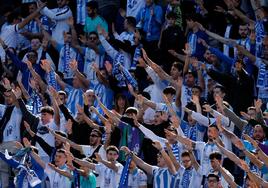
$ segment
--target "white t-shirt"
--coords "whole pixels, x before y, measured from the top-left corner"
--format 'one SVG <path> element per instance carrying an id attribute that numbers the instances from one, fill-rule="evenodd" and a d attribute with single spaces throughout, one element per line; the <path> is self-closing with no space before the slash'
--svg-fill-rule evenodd
<path id="1" fill-rule="evenodd" d="M 50 186 L 52 188 L 71 188 L 71 183 L 70 179 L 62 175 L 61 175 L 55 171 L 50 167 L 47 165 L 46 164 L 45 172 L 49 178 Z M 62 168 L 60 169 L 67 170 L 67 167 L 65 166 Z"/>
<path id="2" fill-rule="evenodd" d="M 147 175 L 141 170 L 137 168 L 131 173 L 129 173 L 128 180 L 128 187 L 133 188 L 139 188 L 141 186 L 146 186 L 147 184 Z"/>
<path id="3" fill-rule="evenodd" d="M 92 146 L 88 145 L 82 145 L 83 154 L 87 157 L 90 157 L 93 153 L 97 147 L 93 148 Z M 106 152 L 103 145 L 102 145 L 99 150 L 98 153 L 101 157 L 101 158 L 105 160 L 107 159 L 106 156 Z M 96 185 L 98 188 L 101 184 L 101 181 L 104 181 L 100 178 L 102 177 L 100 175 L 96 177 Z"/>
<path id="4" fill-rule="evenodd" d="M 8 25 L 3 28 L 0 37 L 1 35 L 1 38 L 9 48 L 10 47 L 16 48 L 18 44 L 17 44 L 19 33 L 18 35 L 19 27 L 18 29 L 18 24 Z"/>
<path id="5" fill-rule="evenodd" d="M 117 188 L 120 180 L 121 175 L 123 168 L 123 167 L 120 163 L 116 162 L 115 166 L 116 165 L 118 169 L 118 171 L 116 172 L 113 170 L 107 167 L 103 164 L 96 164 L 95 169 L 96 172 L 98 173 L 101 180 L 100 188 Z"/>
<path id="6" fill-rule="evenodd" d="M 10 117 L 10 119 L 7 123 L 3 133 L 3 142 L 14 141 L 20 141 L 21 138 L 20 131 L 21 122 L 22 118 L 22 114 L 20 109 L 16 107 L 15 106 Z"/>
<path id="7" fill-rule="evenodd" d="M 37 136 L 41 137 L 46 143 L 53 147 L 55 146 L 55 140 L 54 136 L 50 133 L 43 134 L 37 133 Z M 38 143 L 36 143 L 36 146 L 39 150 L 39 156 L 44 160 L 47 162 L 49 161 L 46 161 L 50 159 L 48 158 L 51 157 L 46 154 L 46 153 Z M 54 121 L 54 120 L 51 122 L 45 125 L 42 124 L 41 119 L 38 126 L 38 128 L 39 128 L 43 126 L 46 126 L 53 130 L 58 130 L 58 128 Z"/>
<path id="8" fill-rule="evenodd" d="M 83 154 L 87 157 L 90 157 L 93 153 L 97 147 L 93 148 L 95 147 L 88 145 L 82 145 Z M 101 158 L 105 160 L 107 159 L 106 156 L 106 152 L 104 146 L 102 145 L 99 150 L 98 153 L 101 157 Z"/>

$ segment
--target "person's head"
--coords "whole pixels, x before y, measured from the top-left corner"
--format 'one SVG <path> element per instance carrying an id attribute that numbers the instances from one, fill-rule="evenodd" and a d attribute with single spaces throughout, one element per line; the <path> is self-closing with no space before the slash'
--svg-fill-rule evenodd
<path id="1" fill-rule="evenodd" d="M 235 70 L 239 72 L 242 71 L 245 66 L 245 62 L 244 64 L 243 59 L 238 59 L 235 64 Z"/>
<path id="2" fill-rule="evenodd" d="M 11 90 L 7 90 L 9 91 L 4 91 L 3 94 L 5 100 L 5 104 L 9 106 L 9 105 L 13 105 L 15 103 L 16 99 L 14 95 Z"/>
<path id="3" fill-rule="evenodd" d="M 72 35 L 70 31 L 64 31 L 63 33 L 64 43 L 66 44 L 71 43 L 72 39 Z"/>
<path id="4" fill-rule="evenodd" d="M 224 86 L 218 84 L 214 86 L 213 91 L 213 92 L 214 101 L 216 96 L 221 96 L 219 97 L 224 98 L 226 94 Z"/>
<path id="5" fill-rule="evenodd" d="M 207 132 L 209 141 L 212 141 L 219 136 L 219 132 L 218 127 L 214 124 L 213 124 L 208 127 L 208 131 Z"/>
<path id="6" fill-rule="evenodd" d="M 190 160 L 190 155 L 188 151 L 186 151 L 182 153 L 181 156 L 181 160 L 184 167 L 184 168 L 189 169 L 192 165 L 191 158 Z"/>
<path id="7" fill-rule="evenodd" d="M 101 141 L 102 135 L 101 131 L 97 129 L 93 129 L 90 134 L 90 145 L 93 146 L 97 146 L 101 144 Z"/>
<path id="8" fill-rule="evenodd" d="M 161 111 L 156 111 L 154 115 L 154 123 L 155 125 L 159 125 L 159 124 L 163 123 L 163 121 L 162 117 L 161 117 L 163 113 L 166 113 Z"/>
<path id="9" fill-rule="evenodd" d="M 37 62 L 38 58 L 38 53 L 34 50 L 30 50 L 26 55 L 27 59 L 33 64 L 35 64 Z"/>
<path id="10" fill-rule="evenodd" d="M 68 96 L 67 96 L 66 92 L 61 90 L 61 91 L 58 92 L 59 98 L 62 103 L 65 104 L 67 103 Z"/>
<path id="11" fill-rule="evenodd" d="M 192 95 L 198 96 L 200 99 L 202 92 L 202 88 L 200 86 L 196 85 L 195 84 L 192 88 Z"/>
<path id="12" fill-rule="evenodd" d="M 138 109 L 134 107 L 128 107 L 125 112 L 125 116 L 126 114 L 127 116 L 132 118 L 133 117 L 138 115 Z"/>
<path id="13" fill-rule="evenodd" d="M 106 150 L 106 152 L 107 160 L 111 162 L 115 162 L 118 158 L 119 156 L 119 151 L 117 147 L 112 145 L 110 146 L 108 146 Z"/>
<path id="14" fill-rule="evenodd" d="M 217 160 L 221 165 L 222 161 L 222 155 L 218 152 L 214 152 L 209 155 L 210 162 L 212 169 L 218 171 L 217 166 Z"/>
<path id="15" fill-rule="evenodd" d="M 95 97 L 94 91 L 92 89 L 88 89 L 90 90 L 87 90 L 85 94 L 87 96 L 87 100 L 89 101 L 87 101 L 89 106 L 93 106 L 96 98 Z"/>
<path id="16" fill-rule="evenodd" d="M 168 13 L 166 17 L 168 25 L 170 26 L 174 26 L 176 21 L 177 16 L 176 13 L 175 13 L 172 11 Z"/>
<path id="17" fill-rule="evenodd" d="M 41 43 L 40 39 L 36 37 L 37 38 L 32 38 L 31 41 L 31 49 L 36 51 L 40 48 L 41 44 Z"/>
<path id="18" fill-rule="evenodd" d="M 11 13 L 7 15 L 7 22 L 10 24 L 16 24 L 20 23 L 21 19 L 19 13 L 16 11 L 12 12 Z"/>
<path id="19" fill-rule="evenodd" d="M 61 167 L 65 164 L 67 160 L 67 156 L 66 155 L 65 150 L 61 149 L 57 149 L 55 156 L 55 164 L 57 167 Z"/>
<path id="20" fill-rule="evenodd" d="M 123 111 L 123 113 L 124 113 L 128 106 L 129 106 L 127 97 L 123 94 L 117 94 L 115 98 L 115 110 L 118 112 Z"/>
<path id="21" fill-rule="evenodd" d="M 167 139 L 170 144 L 173 144 L 177 142 L 176 138 L 172 137 L 169 136 L 169 134 L 165 134 L 166 139 Z M 171 125 L 167 127 L 167 130 L 177 135 L 178 134 L 177 129 L 173 126 Z"/>
<path id="22" fill-rule="evenodd" d="M 189 29 L 193 29 L 196 25 L 196 23 L 198 20 L 198 15 L 196 14 L 189 14 L 187 15 L 186 16 L 186 20 L 187 26 Z"/>
<path id="23" fill-rule="evenodd" d="M 182 75 L 183 66 L 182 64 L 178 62 L 174 62 L 172 65 L 170 72 L 170 74 L 173 80 L 174 78 L 174 80 L 178 79 L 178 77 Z"/>
<path id="24" fill-rule="evenodd" d="M 255 121 L 257 113 L 256 110 L 257 109 L 253 106 L 250 107 L 248 107 L 247 110 L 247 114 L 249 115 L 250 119 L 254 119 Z"/>
<path id="25" fill-rule="evenodd" d="M 57 4 L 59 8 L 63 8 L 65 6 L 69 3 L 69 0 L 57 0 Z"/>
<path id="26" fill-rule="evenodd" d="M 214 54 L 210 52 L 211 51 L 207 50 L 205 54 L 209 51 L 208 55 L 205 56 L 208 58 L 206 58 L 209 64 L 213 64 L 212 65 L 217 67 L 219 65 L 219 61 L 218 57 Z"/>
<path id="27" fill-rule="evenodd" d="M 161 153 L 160 151 L 157 155 L 157 166 L 161 168 L 167 167 L 166 166 L 166 162 Z"/>
<path id="28" fill-rule="evenodd" d="M 89 17 L 93 18 L 97 15 L 98 9 L 98 2 L 94 0 L 87 2 L 86 6 L 87 8 L 87 12 Z"/>
<path id="29" fill-rule="evenodd" d="M 54 109 L 52 107 L 48 106 L 45 106 L 41 108 L 41 121 L 43 124 L 47 124 L 48 123 L 52 121 L 50 120 L 53 120 L 54 113 Z"/>
<path id="30" fill-rule="evenodd" d="M 187 114 L 187 120 L 190 126 L 191 125 L 195 125 L 196 124 L 196 120 L 192 118 L 193 117 L 189 114 Z"/>
<path id="31" fill-rule="evenodd" d="M 244 23 L 243 23 L 239 25 L 239 34 L 243 40 L 244 39 L 247 38 L 249 32 L 248 29 L 248 25 Z"/>
<path id="32" fill-rule="evenodd" d="M 99 38 L 97 32 L 93 31 L 91 31 L 88 35 L 88 40 L 92 43 L 96 45 L 99 43 Z"/>
<path id="33" fill-rule="evenodd" d="M 185 78 L 184 76 L 186 86 L 191 87 L 193 87 L 195 84 L 195 80 L 194 73 L 192 72 L 188 72 L 185 74 Z"/>
<path id="34" fill-rule="evenodd" d="M 266 137 L 264 127 L 258 124 L 254 126 L 253 133 L 253 139 L 254 139 L 260 142 L 264 142 L 263 141 Z"/>
<path id="35" fill-rule="evenodd" d="M 29 14 L 33 13 L 37 8 L 37 6 L 35 2 L 31 3 L 28 5 L 28 10 Z"/>
<path id="36" fill-rule="evenodd" d="M 134 170 L 137 166 L 134 160 L 131 160 L 129 167 L 129 170 Z"/>
<path id="37" fill-rule="evenodd" d="M 129 16 L 125 18 L 124 25 L 124 29 L 128 31 L 132 30 L 130 29 L 134 30 L 136 26 L 136 19 L 134 17 L 130 16 Z"/>
<path id="38" fill-rule="evenodd" d="M 64 142 L 63 142 L 56 137 L 55 138 L 55 147 L 58 148 L 62 148 Z M 55 131 L 55 133 L 65 138 L 67 138 L 67 134 L 61 131 Z"/>
<path id="39" fill-rule="evenodd" d="M 207 177 L 208 184 L 208 188 L 220 188 L 221 187 L 220 183 L 220 179 L 218 175 L 214 174 L 209 174 Z"/>
<path id="40" fill-rule="evenodd" d="M 173 86 L 169 86 L 167 87 L 163 90 L 163 94 L 167 97 L 168 101 L 171 102 L 173 101 L 174 97 L 176 94 L 176 90 Z"/>

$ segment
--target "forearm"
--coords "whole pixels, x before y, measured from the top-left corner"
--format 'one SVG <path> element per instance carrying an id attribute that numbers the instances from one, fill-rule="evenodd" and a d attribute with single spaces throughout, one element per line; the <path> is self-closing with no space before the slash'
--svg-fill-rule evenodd
<path id="1" fill-rule="evenodd" d="M 198 171 L 200 167 L 200 166 L 195 157 L 192 151 L 190 151 L 189 154 L 190 154 L 190 158 L 194 168 L 195 168 L 196 171 Z"/>
<path id="2" fill-rule="evenodd" d="M 87 79 L 77 68 L 74 73 L 75 73 L 75 74 L 79 80 L 81 82 L 82 82 L 83 85 L 85 89 L 88 89 L 90 82 L 91 81 L 87 80 Z"/>
<path id="3" fill-rule="evenodd" d="M 162 149 L 160 150 L 162 157 L 163 157 L 168 168 L 170 172 L 174 175 L 175 175 L 176 171 L 174 166 L 171 160 L 168 155 L 165 151 L 166 150 Z"/>
<path id="4" fill-rule="evenodd" d="M 55 168 L 53 168 L 56 172 L 64 176 L 69 178 L 70 179 L 74 178 L 73 177 L 71 173 L 65 170 L 60 169 L 57 167 Z"/>
<path id="5" fill-rule="evenodd" d="M 99 129 L 99 126 L 96 124 L 88 117 L 84 114 L 83 113 L 83 118 L 86 123 L 93 129 Z"/>
<path id="6" fill-rule="evenodd" d="M 240 164 L 240 159 L 232 152 L 228 150 L 221 146 L 218 146 L 218 147 L 224 155 L 225 155 L 236 164 Z"/>
<path id="7" fill-rule="evenodd" d="M 168 150 L 168 154 L 172 162 L 175 167 L 176 171 L 178 171 L 180 167 L 180 163 L 178 162 L 171 149 L 172 148 L 168 148 L 167 152 Z"/>
<path id="8" fill-rule="evenodd" d="M 236 126 L 241 130 L 243 130 L 243 127 L 248 124 L 248 122 L 239 118 L 235 113 L 228 108 L 226 107 L 224 107 L 223 110 L 225 114 L 234 124 Z"/>
<path id="9" fill-rule="evenodd" d="M 262 168 L 263 164 L 255 155 L 245 149 L 244 151 L 243 149 L 244 154 L 248 157 L 250 161 L 260 169 Z"/>
<path id="10" fill-rule="evenodd" d="M 83 160 L 77 159 L 79 158 L 74 158 L 74 162 L 78 163 L 80 166 L 84 166 L 89 168 L 93 170 L 95 170 L 95 164 L 93 163 L 88 162 Z"/>
<path id="11" fill-rule="evenodd" d="M 165 142 L 168 141 L 164 138 L 158 136 L 150 130 L 145 127 L 144 126 L 140 124 L 139 127 L 139 128 L 143 133 L 143 134 L 153 141 L 159 141 L 161 144 L 163 148 L 165 144 Z"/>
<path id="12" fill-rule="evenodd" d="M 232 188 L 237 188 L 238 185 L 234 182 L 233 178 L 228 175 L 225 171 L 221 165 L 219 168 L 219 170 L 220 172 L 223 177 L 230 186 Z"/>

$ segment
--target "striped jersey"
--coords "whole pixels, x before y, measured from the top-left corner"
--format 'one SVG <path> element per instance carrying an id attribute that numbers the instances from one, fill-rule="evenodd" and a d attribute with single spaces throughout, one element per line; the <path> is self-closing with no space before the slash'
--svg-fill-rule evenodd
<path id="1" fill-rule="evenodd" d="M 161 168 L 156 166 L 152 166 L 152 173 L 154 178 L 153 181 L 153 187 L 156 188 L 166 188 L 170 187 L 172 181 L 173 175 L 169 172 L 168 168 Z"/>

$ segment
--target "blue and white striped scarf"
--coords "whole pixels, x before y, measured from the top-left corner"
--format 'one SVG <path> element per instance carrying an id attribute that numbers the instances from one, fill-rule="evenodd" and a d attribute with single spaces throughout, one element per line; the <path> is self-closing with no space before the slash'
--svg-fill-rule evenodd
<path id="1" fill-rule="evenodd" d="M 181 179 L 181 187 L 183 188 L 187 188 L 189 187 L 192 175 L 192 173 L 193 167 L 188 168 L 190 169 L 185 169 L 185 170 Z"/>
<path id="2" fill-rule="evenodd" d="M 119 184 L 118 188 L 128 188 L 128 182 L 129 168 L 132 158 L 132 156 L 128 156 L 126 160 L 126 163 L 124 167 L 121 175 Z"/>

